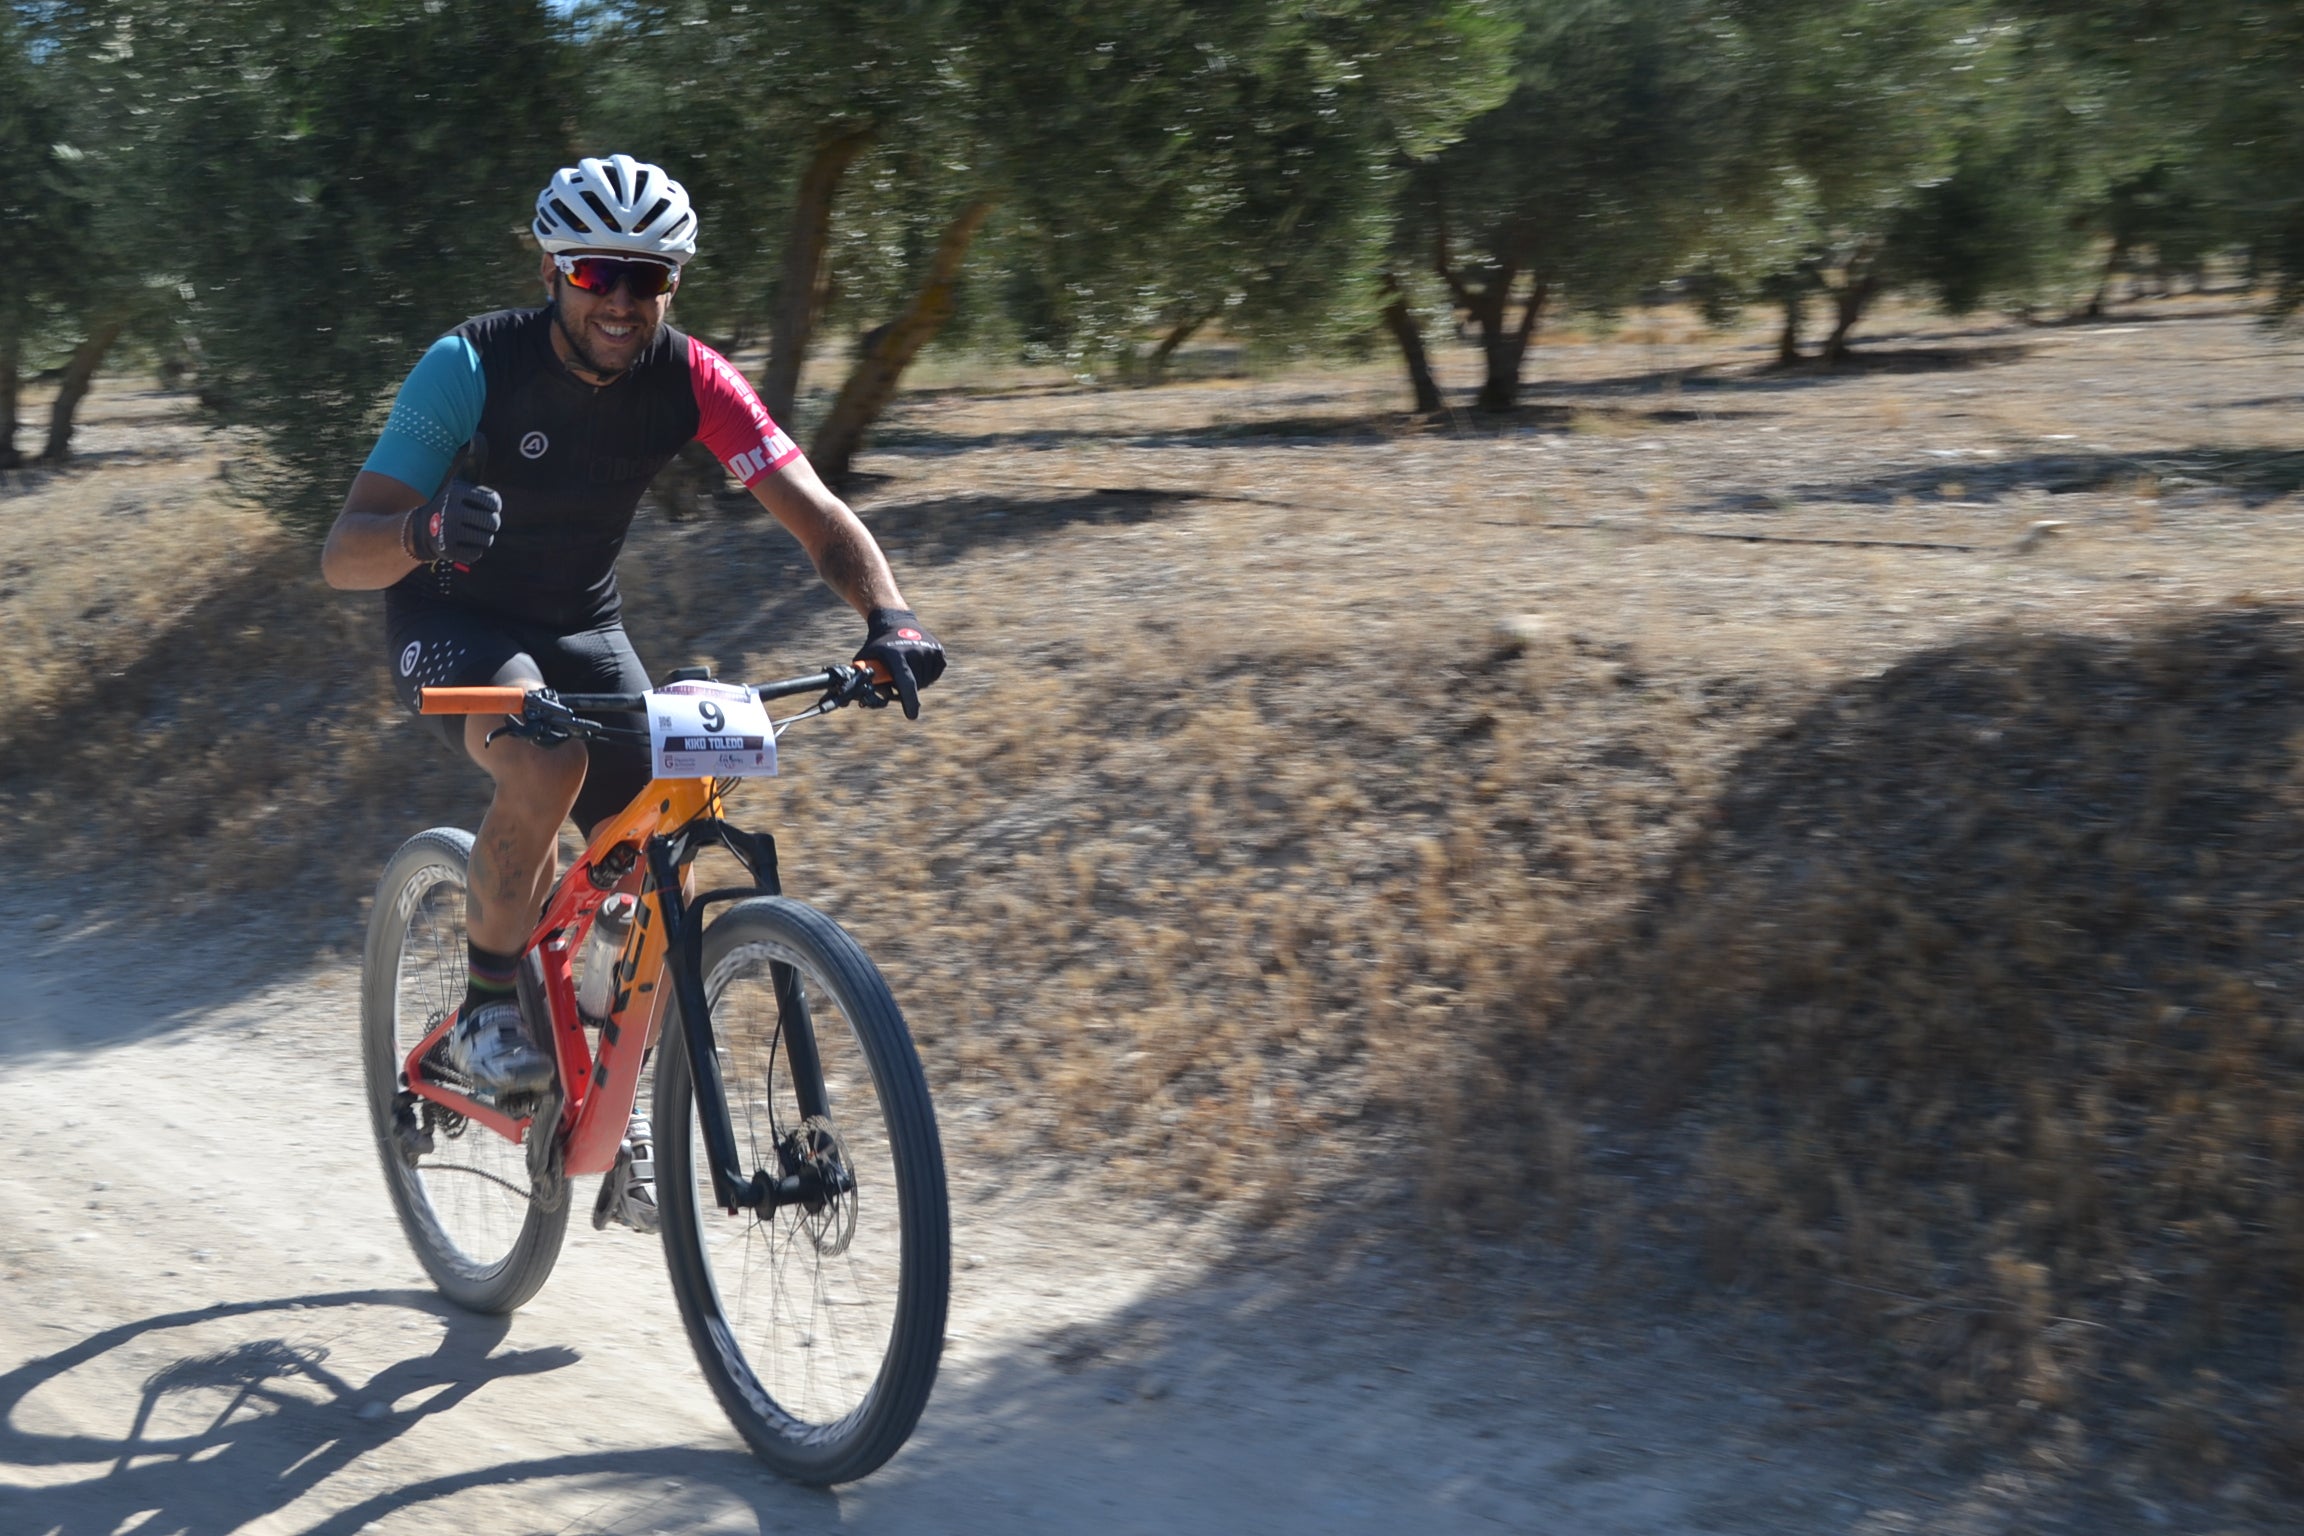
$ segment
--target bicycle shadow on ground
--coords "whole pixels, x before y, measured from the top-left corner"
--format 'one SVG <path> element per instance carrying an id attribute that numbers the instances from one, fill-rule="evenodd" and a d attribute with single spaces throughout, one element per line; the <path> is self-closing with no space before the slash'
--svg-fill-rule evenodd
<path id="1" fill-rule="evenodd" d="M 1352 1256 L 1349 1273 L 1220 1271 L 1183 1278 L 1108 1312 L 1092 1311 L 969 1359 L 953 1354 L 911 1443 L 867 1480 L 820 1492 L 772 1479 L 721 1430 L 703 1445 L 550 1455 L 422 1477 L 338 1511 L 308 1528 L 312 1536 L 499 1528 L 508 1498 L 541 1530 L 593 1533 L 801 1533 L 837 1529 L 891 1536 L 996 1536 L 1093 1531 L 1141 1536 L 1184 1530 L 1314 1533 L 1827 1529 L 1847 1467 L 1796 1425 L 1775 1425 L 1748 1442 L 1741 1384 L 1718 1376 L 1702 1344 L 1638 1336 L 1631 1355 L 1596 1371 L 1576 1347 L 1530 1333 L 1520 1288 L 1443 1299 L 1442 1279 L 1409 1254 Z M 1059 1277 L 1043 1269 L 1030 1282 L 1043 1297 Z"/>
<path id="2" fill-rule="evenodd" d="M 432 1416 L 455 1410 L 491 1382 L 563 1369 L 580 1358 L 572 1349 L 554 1348 L 497 1353 L 509 1321 L 455 1310 L 427 1291 L 382 1290 L 337 1292 L 222 1304 L 126 1322 L 0 1376 L 0 1485 L 14 1472 L 38 1472 L 40 1486 L 12 1489 L 0 1503 L 6 1529 L 56 1536 L 106 1536 L 139 1523 L 184 1536 L 222 1536 L 287 1507 Z M 311 1336 L 340 1330 L 347 1309 L 389 1307 L 438 1321 L 443 1331 L 436 1350 L 405 1356 L 360 1380 L 329 1365 L 331 1349 Z M 43 1389 L 89 1369 L 118 1381 L 100 1419 L 127 1426 L 121 1435 L 41 1430 Z M 164 1335 L 267 1315 L 281 1314 L 282 1332 L 211 1349 L 172 1350 Z M 171 1357 L 136 1380 L 127 1366 L 156 1354 Z M 331 1317 L 329 1329 L 310 1327 L 315 1312 Z M 85 1474 L 65 1481 L 57 1475 L 75 1467 Z"/>
<path id="3" fill-rule="evenodd" d="M 1337 1320 L 1336 1308 L 1301 1319 L 1285 1282 L 1181 1283 L 1092 1321 L 1046 1329 L 972 1362 L 951 1363 L 913 1442 L 871 1479 L 826 1492 L 776 1480 L 718 1424 L 699 1443 L 568 1450 L 440 1468 L 437 1432 L 422 1451 L 395 1443 L 443 1415 L 458 1445 L 521 1432 L 565 1446 L 587 1405 L 614 1400 L 614 1381 L 569 1379 L 570 1424 L 490 1430 L 489 1384 L 578 1366 L 576 1351 L 558 1347 L 499 1353 L 508 1320 L 466 1314 L 419 1290 L 337 1291 L 188 1309 L 122 1324 L 0 1375 L 0 1529 L 46 1536 L 114 1536 L 123 1529 L 220 1536 L 254 1527 L 322 1536 L 484 1529 L 565 1533 L 874 1531 L 916 1533 L 1177 1529 L 1190 1520 L 1222 1529 L 1262 1529 L 1251 1513 L 1269 1499 L 1325 1530 L 1375 1528 L 1423 1509 L 1418 1529 L 1491 1528 L 1527 1462 L 1592 1451 L 1542 1435 L 1497 1439 L 1494 1476 L 1427 1505 L 1445 1475 L 1462 1485 L 1466 1470 L 1388 1467 L 1375 1452 L 1433 1411 L 1427 1393 L 1370 1395 L 1371 1375 L 1419 1358 L 1361 1315 L 1351 1357 L 1291 1358 L 1294 1341 Z M 365 1371 L 350 1358 L 395 1352 L 397 1335 L 361 1310 L 381 1308 L 442 1329 L 438 1344 Z M 1507 1384 L 1449 1377 L 1444 1411 L 1461 1415 Z M 1275 1374 L 1299 1369 L 1287 1425 L 1269 1427 Z M 624 1439 L 662 1433 L 604 1417 L 588 1425 Z M 667 1369 L 693 1369 L 683 1349 Z M 1603 1476 L 1589 1456 L 1577 1476 Z"/>
<path id="4" fill-rule="evenodd" d="M 1561 1406 L 1593 1389 L 1575 1369 L 1513 1347 L 1510 1319 L 1436 1306 L 1423 1277 L 1403 1271 L 1416 1296 L 1374 1287 L 1340 1301 L 1309 1274 L 1201 1276 L 966 1361 L 952 1360 L 911 1444 L 866 1481 L 823 1491 L 776 1480 L 717 1423 L 692 1443 L 565 1449 L 579 1414 L 613 1398 L 614 1383 L 571 1384 L 569 1425 L 489 1427 L 488 1383 L 576 1364 L 566 1349 L 494 1354 L 502 1323 L 461 1316 L 418 1292 L 337 1293 L 203 1309 L 127 1324 L 0 1378 L 0 1489 L 17 1473 L 38 1473 L 45 1486 L 0 1491 L 0 1528 L 46 1536 L 111 1536 L 125 1528 L 214 1536 L 254 1527 L 315 1536 L 490 1530 L 600 1536 L 651 1533 L 811 1533 L 834 1529 L 926 1536 L 1082 1531 L 1481 1531 L 1580 1518 L 1584 1529 L 1636 1528 L 1648 1509 L 1739 1509 L 1755 1497 L 1753 1477 L 1661 1468 L 1618 1444 L 1625 1420 L 1586 1433 Z M 218 1351 L 186 1350 L 139 1376 L 90 1417 L 128 1426 L 124 1434 L 48 1434 L 18 1426 L 49 1382 L 166 1331 L 298 1308 L 323 1314 L 368 1305 L 402 1306 L 446 1324 L 441 1347 L 355 1380 L 306 1339 L 335 1327 L 289 1327 Z M 544 1453 L 465 1464 L 395 1443 L 437 1414 L 460 1444 L 516 1434 L 548 1442 Z M 661 1437 L 661 1427 L 602 1418 L 589 1425 L 624 1441 Z M 1652 1431 L 1691 1451 L 1704 1442 L 1677 1425 Z M 1768 1488 L 1810 1476 L 1797 1464 L 1767 1474 Z M 1760 1503 L 1800 1497 L 1791 1485 Z M 684 1349 L 666 1368 L 691 1371 Z"/>

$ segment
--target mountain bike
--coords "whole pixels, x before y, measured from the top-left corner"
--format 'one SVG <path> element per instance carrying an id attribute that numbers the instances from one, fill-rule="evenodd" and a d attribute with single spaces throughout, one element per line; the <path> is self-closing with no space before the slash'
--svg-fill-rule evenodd
<path id="1" fill-rule="evenodd" d="M 504 715 L 497 732 L 540 742 L 648 740 L 654 780 L 602 825 L 554 887 L 520 960 L 522 1013 L 557 1059 L 557 1080 L 544 1093 L 499 1097 L 457 1074 L 442 1047 L 466 987 L 465 886 L 472 836 L 455 828 L 422 831 L 392 857 L 378 888 L 365 947 L 362 1032 L 370 1107 L 390 1195 L 415 1253 L 445 1296 L 475 1311 L 508 1312 L 534 1296 L 553 1269 L 569 1218 L 571 1179 L 597 1173 L 612 1179 L 645 1070 L 650 1070 L 659 1228 L 680 1313 L 701 1368 L 735 1427 L 768 1466 L 798 1481 L 821 1485 L 864 1477 L 901 1447 L 921 1415 L 940 1361 L 950 1282 L 949 1209 L 941 1147 L 925 1079 L 901 1013 L 873 961 L 830 917 L 782 894 L 774 838 L 727 822 L 723 802 L 739 778 L 774 773 L 778 738 L 796 722 L 879 697 L 863 669 L 838 665 L 818 673 L 745 688 L 684 668 L 647 694 L 561 694 L 546 688 L 425 688 L 424 713 Z M 695 858 L 715 845 L 732 855 L 751 883 L 697 891 Z M 765 702 L 817 692 L 813 707 L 772 722 Z"/>

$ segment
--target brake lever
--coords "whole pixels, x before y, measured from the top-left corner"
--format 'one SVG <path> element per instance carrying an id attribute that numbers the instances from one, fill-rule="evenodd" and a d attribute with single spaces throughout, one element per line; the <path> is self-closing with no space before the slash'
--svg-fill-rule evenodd
<path id="1" fill-rule="evenodd" d="M 484 747 L 504 735 L 529 740 L 546 747 L 555 747 L 575 738 L 578 733 L 579 717 L 555 696 L 550 689 L 536 689 L 526 692 L 522 714 L 517 720 L 492 730 L 484 739 Z"/>
<path id="2" fill-rule="evenodd" d="M 573 733 L 551 724 L 520 721 L 502 726 L 488 733 L 484 740 L 484 746 L 491 745 L 499 737 L 508 735 L 533 742 L 546 747 L 555 747 L 575 738 Z"/>
<path id="3" fill-rule="evenodd" d="M 877 693 L 875 681 L 869 669 L 861 666 L 839 666 L 832 669 L 838 679 L 823 697 L 820 706 L 827 709 L 841 707 L 858 702 L 869 708 L 884 707 L 887 701 Z"/>

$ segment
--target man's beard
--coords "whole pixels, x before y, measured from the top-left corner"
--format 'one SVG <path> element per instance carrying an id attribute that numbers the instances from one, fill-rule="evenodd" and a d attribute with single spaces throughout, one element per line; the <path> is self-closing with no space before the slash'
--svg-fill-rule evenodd
<path id="1" fill-rule="evenodd" d="M 583 370 L 604 381 L 612 381 L 630 369 L 630 363 L 618 368 L 611 368 L 601 363 L 568 326 L 561 305 L 555 300 L 550 306 L 554 327 Z M 635 363 L 653 337 L 656 327 L 649 321 L 635 321 L 640 336 L 632 357 Z"/>

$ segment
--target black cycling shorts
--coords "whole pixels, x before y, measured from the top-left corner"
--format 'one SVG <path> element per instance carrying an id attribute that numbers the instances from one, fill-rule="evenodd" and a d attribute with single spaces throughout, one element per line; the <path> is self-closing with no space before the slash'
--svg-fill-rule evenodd
<path id="1" fill-rule="evenodd" d="M 386 626 L 395 689 L 403 705 L 414 711 L 420 686 L 498 686 L 536 681 L 564 692 L 639 693 L 650 688 L 650 680 L 619 621 L 572 633 L 460 608 L 387 601 Z M 588 742 L 589 769 L 570 816 L 588 837 L 596 823 L 624 808 L 650 779 L 647 749 L 640 744 Z M 463 715 L 423 716 L 456 755 L 466 760 Z M 645 715 L 600 716 L 606 723 L 645 728 Z"/>

